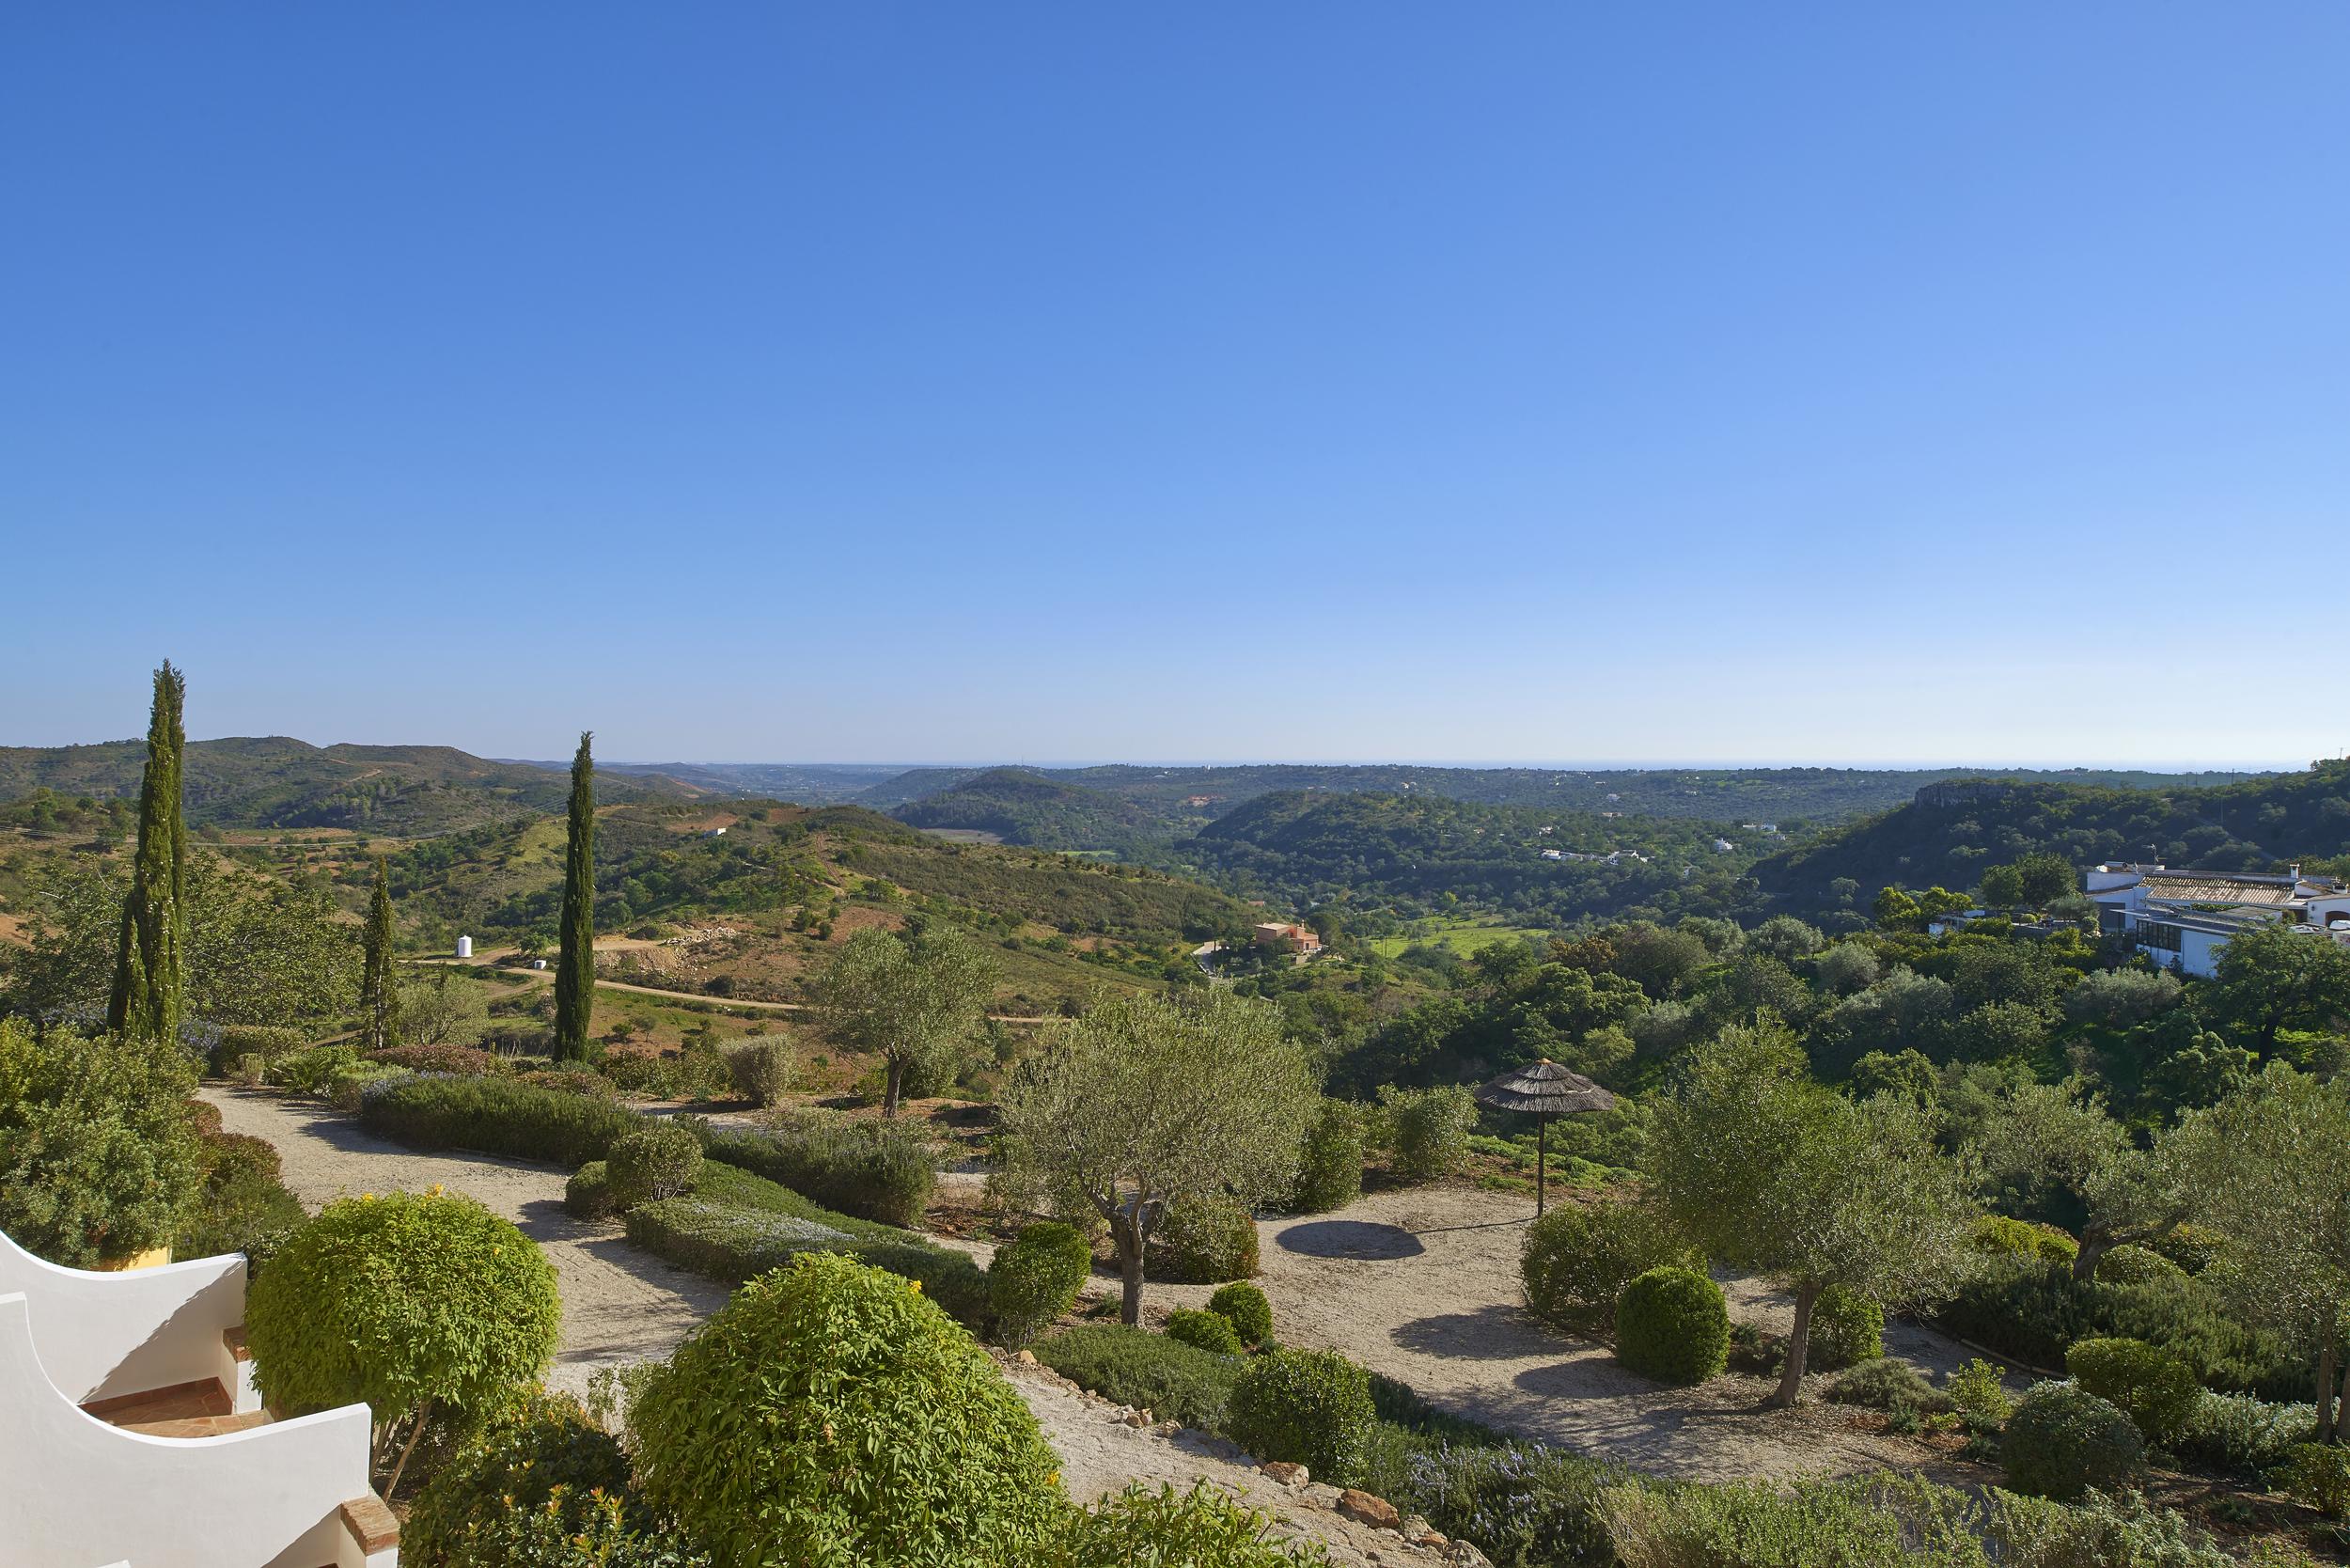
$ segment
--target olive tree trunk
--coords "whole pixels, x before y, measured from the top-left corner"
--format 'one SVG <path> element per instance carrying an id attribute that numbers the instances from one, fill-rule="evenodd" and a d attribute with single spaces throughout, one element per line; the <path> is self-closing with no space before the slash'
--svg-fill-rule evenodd
<path id="1" fill-rule="evenodd" d="M 1143 1288 L 1145 1283 L 1145 1223 L 1141 1215 L 1142 1205 L 1138 1201 L 1134 1212 L 1119 1215 L 1111 1224 L 1118 1256 L 1121 1287 L 1120 1322 L 1127 1326 L 1138 1326 Z"/>
<path id="2" fill-rule="evenodd" d="M 1794 1320 L 1779 1387 L 1763 1403 L 1764 1408 L 1791 1408 L 1797 1403 L 1807 1361 L 1809 1329 L 1813 1310 L 1824 1288 L 1817 1284 L 1802 1284 L 1796 1289 Z"/>
<path id="3" fill-rule="evenodd" d="M 2339 1431 L 2339 1421 L 2336 1390 L 2337 1352 L 2329 1341 L 2320 1353 L 2316 1373 L 2316 1442 L 2330 1443 L 2336 1440 Z"/>

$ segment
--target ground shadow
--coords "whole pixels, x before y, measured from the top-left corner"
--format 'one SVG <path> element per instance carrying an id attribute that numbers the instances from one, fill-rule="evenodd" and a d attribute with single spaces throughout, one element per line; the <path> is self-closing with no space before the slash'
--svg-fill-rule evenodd
<path id="1" fill-rule="evenodd" d="M 1419 1256 L 1426 1250 L 1415 1234 L 1398 1226 L 1357 1220 L 1327 1220 L 1290 1226 L 1278 1234 L 1278 1244 L 1284 1250 L 1319 1258 L 1392 1261 Z"/>
<path id="2" fill-rule="evenodd" d="M 1454 1359 L 1513 1359 L 1550 1353 L 1558 1349 L 1534 1331 L 1530 1319 L 1517 1308 L 1497 1302 L 1465 1311 L 1423 1317 L 1396 1326 L 1389 1336 L 1399 1347 L 1421 1354 Z"/>

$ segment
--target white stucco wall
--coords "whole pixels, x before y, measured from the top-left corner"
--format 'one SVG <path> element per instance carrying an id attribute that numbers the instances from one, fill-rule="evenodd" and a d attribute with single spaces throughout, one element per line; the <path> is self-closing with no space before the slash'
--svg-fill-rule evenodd
<path id="1" fill-rule="evenodd" d="M 246 1268 L 243 1255 L 229 1255 L 119 1273 L 66 1269 L 36 1257 L 0 1233 L 0 1294 L 21 1293 L 27 1298 L 32 1341 L 49 1381 L 75 1404 L 214 1377 L 238 1399 L 238 1410 L 258 1409 L 258 1400 L 223 1339 L 225 1331 L 243 1324 Z"/>

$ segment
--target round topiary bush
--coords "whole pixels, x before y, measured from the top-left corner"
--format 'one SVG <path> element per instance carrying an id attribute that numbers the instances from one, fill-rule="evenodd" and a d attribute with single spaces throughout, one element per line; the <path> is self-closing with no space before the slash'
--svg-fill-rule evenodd
<path id="1" fill-rule="evenodd" d="M 690 1190 L 704 1160 L 701 1144 L 689 1128 L 664 1121 L 650 1121 L 615 1137 L 606 1156 L 606 1180 L 612 1210 L 623 1213 L 641 1204 L 679 1196 Z"/>
<path id="2" fill-rule="evenodd" d="M 1359 1111 L 1345 1101 L 1324 1099 L 1317 1110 L 1300 1147 L 1300 1167 L 1290 1207 L 1299 1214 L 1325 1213 L 1343 1208 L 1360 1197 L 1366 1139 Z"/>
<path id="3" fill-rule="evenodd" d="M 1167 1255 L 1167 1277 L 1194 1283 L 1215 1284 L 1252 1278 L 1259 1270 L 1258 1235 L 1255 1220 L 1247 1206 L 1230 1197 L 1218 1196 L 1168 1204 L 1156 1231 Z"/>
<path id="4" fill-rule="evenodd" d="M 2187 1271 L 2170 1259 L 2148 1247 L 2125 1244 L 2112 1248 L 2097 1261 L 2094 1278 L 2101 1284 L 2130 1285 L 2177 1284 L 2188 1278 Z"/>
<path id="5" fill-rule="evenodd" d="M 2078 1387 L 2120 1408 L 2148 1441 L 2166 1447 L 2176 1443 L 2195 1416 L 2203 1391 L 2193 1372 L 2183 1360 L 2152 1344 L 2129 1338 L 2099 1338 L 2077 1341 L 2066 1350 L 2065 1366 Z"/>
<path id="6" fill-rule="evenodd" d="M 437 1186 L 420 1194 L 398 1193 L 337 1200 L 290 1234 L 247 1293 L 246 1324 L 257 1385 L 268 1403 L 292 1415 L 364 1401 L 383 1434 L 404 1425 L 410 1436 L 435 1409 L 488 1410 L 509 1393 L 536 1383 L 555 1351 L 560 1312 L 555 1270 L 533 1241 L 472 1199 L 442 1193 Z"/>
<path id="7" fill-rule="evenodd" d="M 1882 1357 L 1883 1310 L 1876 1302 L 1841 1286 L 1825 1287 L 1814 1304 L 1807 1334 L 1807 1370 L 1834 1371 Z"/>
<path id="8" fill-rule="evenodd" d="M 2070 1262 L 2077 1254 L 2078 1245 L 2073 1238 L 2050 1227 L 2037 1225 L 2004 1215 L 1985 1215 L 1973 1221 L 1968 1231 L 1969 1241 L 1976 1250 L 1992 1255 Z"/>
<path id="9" fill-rule="evenodd" d="M 567 1212 L 577 1217 L 588 1219 L 610 1218 L 615 1212 L 606 1162 L 594 1160 L 581 1167 L 566 1183 L 564 1202 Z"/>
<path id="10" fill-rule="evenodd" d="M 996 1251 L 988 1270 L 990 1307 L 1000 1340 L 1009 1345 L 1024 1345 L 1042 1327 L 1071 1309 L 1092 1267 L 1092 1251 L 1087 1240 L 1074 1227 L 1055 1220 L 1025 1226 L 1013 1241 Z"/>
<path id="11" fill-rule="evenodd" d="M 1703 1259 L 1650 1209 L 1631 1202 L 1585 1205 L 1565 1204 L 1547 1213 L 1529 1227 L 1522 1255 L 1521 1270 L 1528 1309 L 1543 1324 L 1572 1333 L 1603 1336 L 1612 1329 L 1619 1298 L 1629 1282 L 1655 1267 L 1703 1268 Z"/>
<path id="12" fill-rule="evenodd" d="M 533 1390 L 509 1410 L 484 1423 L 417 1495 L 401 1533 L 402 1553 L 415 1561 L 451 1568 L 504 1568 L 506 1558 L 485 1556 L 478 1545 L 515 1513 L 541 1509 L 553 1500 L 571 1532 L 584 1525 L 592 1505 L 591 1491 L 623 1494 L 630 1486 L 630 1465 L 619 1445 L 570 1397 Z"/>
<path id="13" fill-rule="evenodd" d="M 2012 1490 L 2069 1501 L 2092 1487 L 2107 1492 L 2129 1482 L 2143 1466 L 2144 1439 L 2126 1414 L 2111 1403 L 2072 1383 L 2044 1383 L 2030 1389 L 2018 1403 L 2006 1427 L 1999 1456 Z"/>
<path id="14" fill-rule="evenodd" d="M 1057 1482 L 1058 1462 L 1020 1395 L 962 1329 L 907 1279 L 832 1253 L 812 1253 L 744 1285 L 640 1391 L 630 1414 L 639 1488 L 726 1568 L 757 1568 L 767 1563 L 976 1563 L 1027 1560 L 1059 1528 L 1069 1507 Z"/>
<path id="15" fill-rule="evenodd" d="M 1317 1481 L 1342 1487 L 1358 1483 L 1376 1417 L 1368 1372 L 1335 1352 L 1277 1351 L 1251 1360 L 1234 1387 L 1228 1406 L 1226 1435 L 1261 1461 L 1304 1463 Z"/>
<path id="16" fill-rule="evenodd" d="M 725 1058 L 729 1079 L 736 1091 L 761 1107 L 779 1105 L 792 1087 L 796 1072 L 796 1060 L 789 1043 L 781 1039 L 760 1038 L 747 1041 L 728 1051 Z"/>
<path id="17" fill-rule="evenodd" d="M 1169 1313 L 1165 1331 L 1170 1339 L 1218 1355 L 1236 1356 L 1242 1353 L 1243 1345 L 1230 1320 L 1209 1309 L 1178 1309 Z"/>
<path id="18" fill-rule="evenodd" d="M 1729 1320 L 1722 1292 L 1707 1276 L 1686 1267 L 1668 1266 L 1646 1271 L 1626 1287 L 1618 1304 L 1616 1317 L 1616 1355 L 1630 1369 L 1667 1383 L 1696 1384 L 1718 1374 L 1726 1366 L 1729 1341 Z"/>
<path id="19" fill-rule="evenodd" d="M 1269 1344 L 1273 1338 L 1273 1318 L 1269 1301 L 1261 1288 L 1246 1281 L 1237 1281 L 1220 1287 L 1209 1298 L 1207 1309 L 1223 1317 L 1230 1323 L 1242 1344 L 1249 1349 Z"/>

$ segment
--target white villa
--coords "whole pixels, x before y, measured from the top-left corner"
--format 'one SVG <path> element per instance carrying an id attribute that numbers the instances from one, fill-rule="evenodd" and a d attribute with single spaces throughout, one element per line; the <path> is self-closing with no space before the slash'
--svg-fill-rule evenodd
<path id="1" fill-rule="evenodd" d="M 2156 962 L 2195 977 L 2214 975 L 2219 954 L 2233 934 L 2252 927 L 2283 923 L 2307 932 L 2312 939 L 2350 943 L 2350 886 L 2336 878 L 2304 876 L 2297 866 L 2283 874 L 2211 871 L 2127 863 L 2095 865 L 2086 875 L 2084 892 L 2100 906 L 2100 926 L 2105 933 L 2126 932 Z"/>

